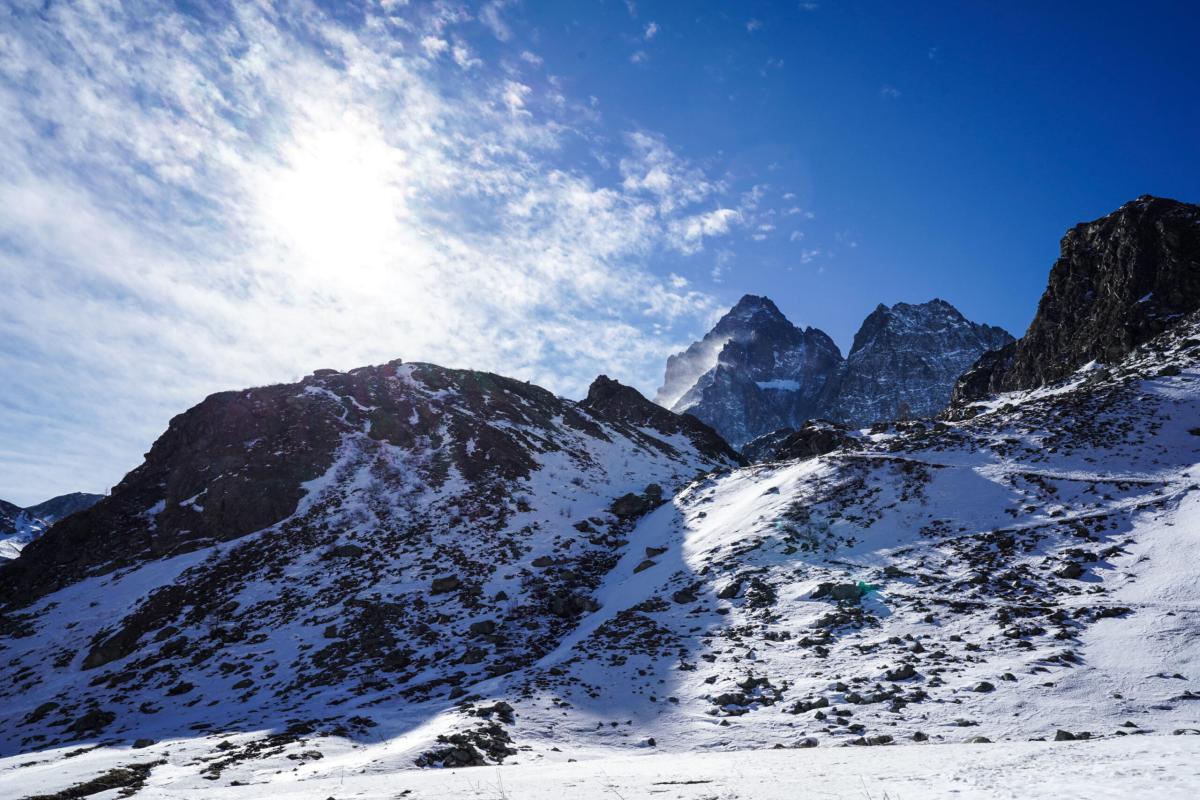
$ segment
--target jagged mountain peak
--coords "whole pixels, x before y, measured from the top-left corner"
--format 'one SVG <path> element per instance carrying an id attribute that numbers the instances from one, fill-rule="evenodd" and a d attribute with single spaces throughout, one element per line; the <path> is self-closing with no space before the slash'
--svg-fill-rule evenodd
<path id="1" fill-rule="evenodd" d="M 952 329 L 964 328 L 973 331 L 992 349 L 1002 346 L 1012 339 L 1011 335 L 999 327 L 970 322 L 955 306 L 939 297 L 923 303 L 916 304 L 899 302 L 891 306 L 880 304 L 864 321 L 856 335 L 850 352 L 852 357 L 876 341 L 882 335 L 903 336 L 921 332 L 944 334 Z"/>
<path id="2" fill-rule="evenodd" d="M 739 322 L 772 321 L 788 322 L 786 317 L 772 300 L 765 296 L 746 294 L 722 317 L 722 321 Z"/>
<path id="3" fill-rule="evenodd" d="M 808 418 L 827 417 L 838 422 L 862 425 L 909 415 L 927 416 L 937 413 L 948 403 L 955 378 L 983 353 L 1002 346 L 1013 338 L 1001 329 L 968 321 L 954 306 L 939 297 L 919 305 L 903 302 L 877 306 L 857 332 L 848 358 L 844 359 L 834 341 L 820 329 L 795 327 L 768 298 L 748 294 L 703 338 L 668 360 L 664 384 L 655 400 L 676 410 L 692 413 L 717 429 L 729 441 L 739 447 L 778 428 L 800 428 Z"/>
<path id="4" fill-rule="evenodd" d="M 668 357 L 663 383 L 655 395 L 654 402 L 676 411 L 684 411 L 695 403 L 695 397 L 687 396 L 719 364 L 734 366 L 747 350 L 754 351 L 758 341 L 795 347 L 809 339 L 820 349 L 832 349 L 840 360 L 841 355 L 833 341 L 816 329 L 801 329 L 792 324 L 771 300 L 764 296 L 746 294 L 701 338 L 692 343 L 684 350 Z M 768 357 L 764 350 L 761 357 Z"/>

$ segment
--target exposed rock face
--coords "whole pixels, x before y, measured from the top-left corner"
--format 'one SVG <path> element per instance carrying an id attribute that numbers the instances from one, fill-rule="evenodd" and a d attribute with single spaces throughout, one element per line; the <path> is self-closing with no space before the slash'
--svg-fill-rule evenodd
<path id="1" fill-rule="evenodd" d="M 984 353 L 999 349 L 1013 341 L 1013 337 L 1001 328 L 969 321 L 949 303 L 935 299 L 919 305 L 898 303 L 890 307 L 879 305 L 866 319 L 854 339 L 853 345 L 839 379 L 835 398 L 828 412 L 831 419 L 858 426 L 886 420 L 933 416 L 948 405 L 956 379 Z"/>
<path id="2" fill-rule="evenodd" d="M 748 463 L 757 463 L 763 461 L 773 460 L 778 447 L 782 442 L 796 432 L 790 428 L 782 428 L 761 435 L 746 443 L 741 449 L 741 454 Z"/>
<path id="3" fill-rule="evenodd" d="M 760 437 L 749 444 L 744 455 L 756 461 L 802 460 L 813 458 L 838 450 L 856 450 L 861 448 L 861 443 L 853 435 L 848 427 L 824 420 L 809 420 L 797 430 L 788 432 L 783 436 L 778 436 L 779 432 Z"/>
<path id="4" fill-rule="evenodd" d="M 23 512 L 22 508 L 6 501 L 0 500 L 0 532 L 7 532 L 15 529 L 17 517 Z"/>
<path id="5" fill-rule="evenodd" d="M 717 430 L 736 448 L 761 434 L 783 427 L 795 428 L 821 411 L 831 382 L 843 360 L 837 345 L 824 333 L 811 327 L 802 330 L 791 323 L 768 298 L 747 295 L 701 340 L 668 361 L 667 372 L 657 400 L 675 411 L 691 413 Z M 680 386 L 695 374 L 691 387 L 680 393 Z M 717 353 L 710 364 L 710 353 Z"/>
<path id="6" fill-rule="evenodd" d="M 713 427 L 735 447 L 743 447 L 756 438 L 780 429 L 796 430 L 809 419 L 824 418 L 857 426 L 908 416 L 932 416 L 947 405 L 957 376 L 983 354 L 1013 340 L 1003 329 L 970 322 L 948 303 L 938 300 L 918 305 L 900 303 L 890 307 L 880 305 L 865 321 L 846 360 L 830 338 L 818 329 L 794 327 L 769 299 L 747 295 L 702 339 L 669 360 L 657 401 L 679 412 L 691 413 Z"/>
<path id="7" fill-rule="evenodd" d="M 613 423 L 624 424 L 636 429 L 649 427 L 663 434 L 682 434 L 700 452 L 714 459 L 727 459 L 740 464 L 741 458 L 716 431 L 692 415 L 673 413 L 650 401 L 634 388 L 623 385 L 605 375 L 601 375 L 594 380 L 580 406 Z"/>
<path id="8" fill-rule="evenodd" d="M 1034 388 L 1063 379 L 1090 361 L 1113 363 L 1200 306 L 1200 206 L 1144 195 L 1099 220 L 1074 226 L 1062 239 L 1060 257 L 1052 267 L 1048 283 L 1034 319 L 1024 337 L 999 351 L 985 355 L 961 378 L 954 392 L 956 405 L 1000 392 Z"/>

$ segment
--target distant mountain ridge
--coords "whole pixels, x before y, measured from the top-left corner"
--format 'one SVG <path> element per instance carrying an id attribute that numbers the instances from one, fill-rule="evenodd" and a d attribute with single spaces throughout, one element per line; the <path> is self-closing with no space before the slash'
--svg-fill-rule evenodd
<path id="1" fill-rule="evenodd" d="M 22 508 L 6 501 L 0 500 L 0 559 L 15 559 L 27 544 L 59 520 L 91 507 L 104 496 L 77 492 L 55 497 L 30 507 Z"/>
<path id="2" fill-rule="evenodd" d="M 655 401 L 678 412 L 688 412 L 712 426 L 737 448 L 775 430 L 800 428 L 808 419 L 823 418 L 857 426 L 909 416 L 933 416 L 947 405 L 956 379 L 984 353 L 1002 347 L 1013 340 L 1002 328 L 971 322 L 941 298 L 922 304 L 879 305 L 863 322 L 848 357 L 844 358 L 834 341 L 820 329 L 795 327 L 769 298 L 747 294 L 700 340 L 668 359 L 665 377 Z"/>

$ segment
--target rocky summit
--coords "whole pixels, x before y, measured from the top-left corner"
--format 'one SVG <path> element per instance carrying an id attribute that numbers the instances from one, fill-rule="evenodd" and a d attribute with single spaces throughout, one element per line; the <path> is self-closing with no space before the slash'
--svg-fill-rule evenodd
<path id="1" fill-rule="evenodd" d="M 855 336 L 851 350 L 837 378 L 835 392 L 823 417 L 859 427 L 882 421 L 934 416 L 948 404 L 956 379 L 984 353 L 999 349 L 1014 340 L 1009 333 L 998 327 L 971 322 L 949 303 L 936 299 L 922 304 L 898 303 L 890 307 L 879 305 L 865 320 Z"/>
<path id="2" fill-rule="evenodd" d="M 984 353 L 1012 342 L 1012 337 L 1000 328 L 969 322 L 950 304 L 938 299 L 922 304 L 879 305 L 865 320 L 846 359 L 828 336 L 814 328 L 801 329 L 793 325 L 768 298 L 747 295 L 724 316 L 711 331 L 685 351 L 669 358 L 664 381 L 655 400 L 679 412 L 686 412 L 708 423 L 737 448 L 776 430 L 795 430 L 816 417 L 858 426 L 900 418 L 932 416 L 947 406 L 956 379 Z"/>
<path id="3" fill-rule="evenodd" d="M 683 352 L 669 358 L 663 385 L 656 395 L 657 402 L 678 412 L 687 412 L 709 424 L 736 447 L 764 433 L 784 427 L 797 427 L 810 417 L 819 416 L 827 404 L 827 396 L 843 360 L 837 345 L 825 333 L 813 328 L 801 329 L 791 323 L 768 298 L 749 295 L 742 298 L 706 335 Z"/>
<path id="4" fill-rule="evenodd" d="M 981 358 L 957 383 L 954 400 L 959 405 L 996 393 L 1037 387 L 1062 379 L 1089 362 L 1112 364 L 1186 315 L 1200 308 L 1200 206 L 1147 195 L 1125 204 L 1104 218 L 1074 226 L 1061 240 L 1060 256 L 1051 269 L 1048 283 L 1030 327 L 1022 338 Z"/>

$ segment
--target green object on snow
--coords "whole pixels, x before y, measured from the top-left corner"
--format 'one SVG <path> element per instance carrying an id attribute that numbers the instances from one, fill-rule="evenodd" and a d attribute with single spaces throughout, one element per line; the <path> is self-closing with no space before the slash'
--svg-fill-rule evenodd
<path id="1" fill-rule="evenodd" d="M 879 587 L 875 585 L 866 583 L 862 581 L 858 581 L 857 586 L 860 596 L 865 596 L 870 593 L 876 591 Z"/>

